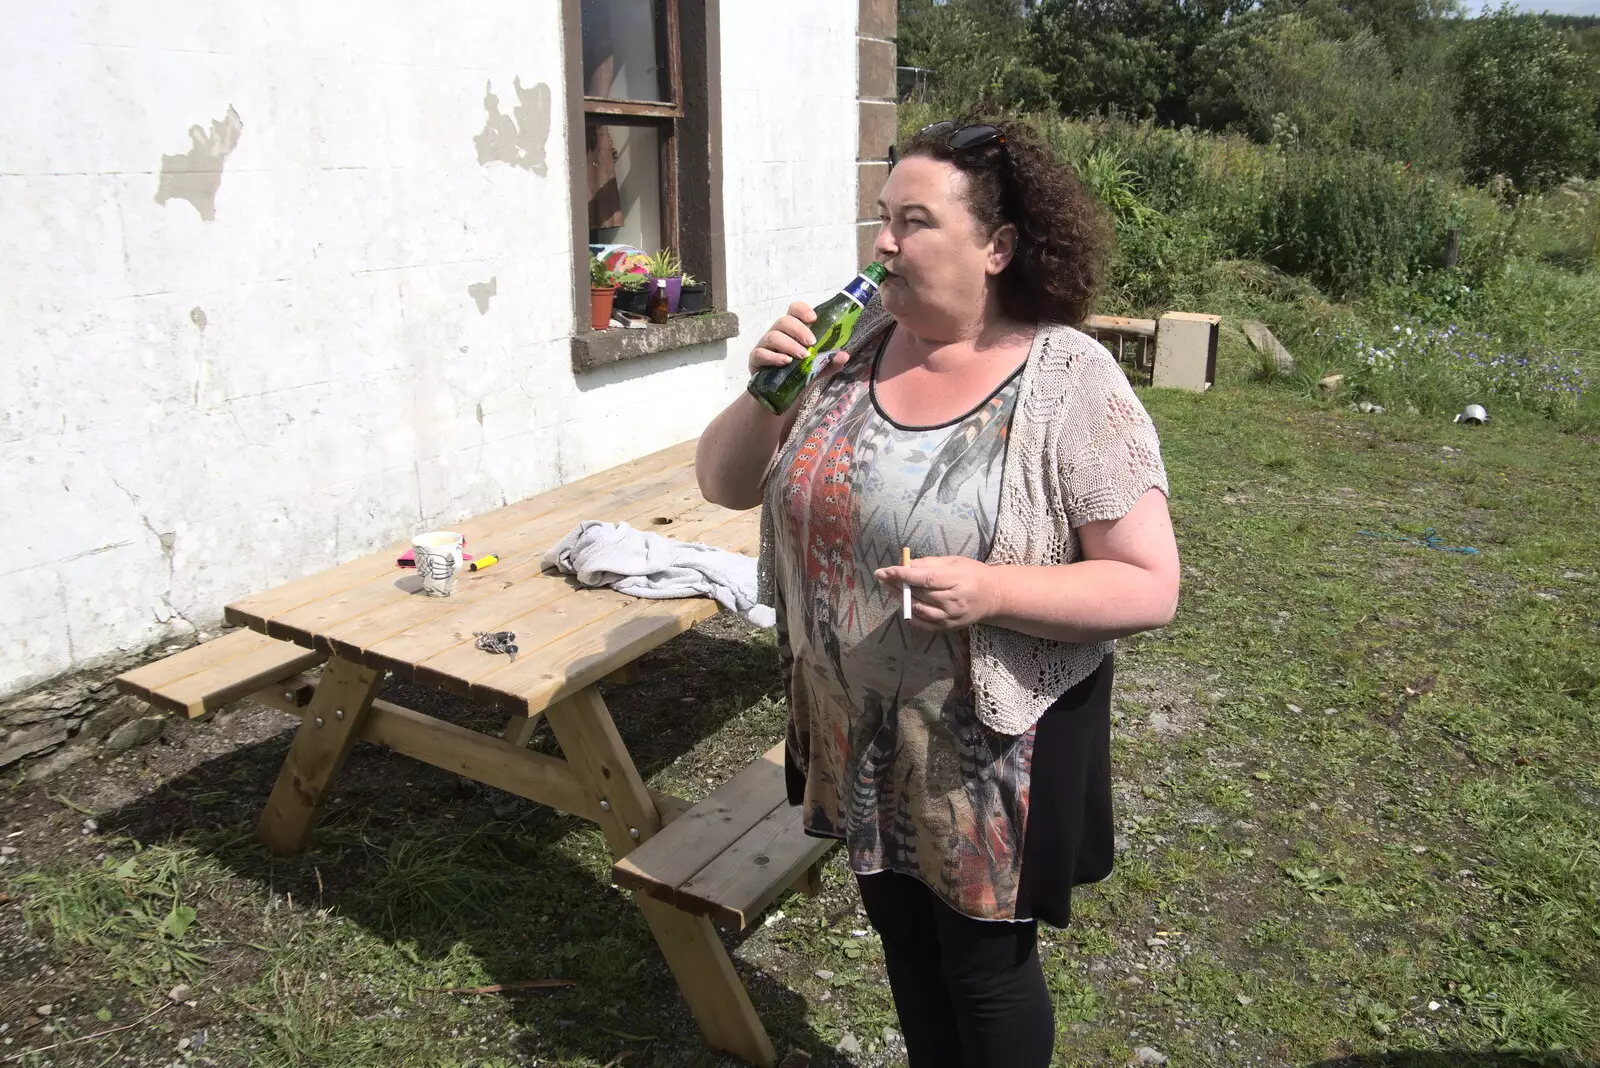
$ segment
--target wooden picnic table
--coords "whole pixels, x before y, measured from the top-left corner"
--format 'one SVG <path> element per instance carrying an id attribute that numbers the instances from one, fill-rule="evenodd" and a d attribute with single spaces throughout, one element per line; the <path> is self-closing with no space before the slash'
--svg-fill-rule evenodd
<path id="1" fill-rule="evenodd" d="M 181 681 L 166 660 L 129 673 L 125 689 L 197 715 L 254 687 L 278 682 L 263 695 L 302 718 L 261 820 L 258 835 L 279 855 L 302 851 L 331 784 L 358 738 L 378 742 L 415 758 L 598 823 L 619 862 L 691 806 L 647 789 L 595 685 L 718 610 L 710 599 L 646 600 L 579 585 L 540 568 L 545 552 L 582 519 L 604 519 L 749 554 L 758 550 L 758 512 L 733 512 L 704 502 L 695 483 L 692 440 L 458 524 L 470 551 L 496 553 L 500 562 L 482 572 L 461 574 L 452 597 L 426 597 L 414 572 L 397 567 L 398 545 L 226 606 L 226 620 L 279 640 L 253 650 L 232 649 L 227 688 L 216 684 L 224 666 L 207 667 L 203 646 L 189 652 Z M 710 920 L 641 893 L 636 899 L 707 1041 L 756 1065 L 774 1065 L 775 1051 Z M 504 736 L 494 737 L 375 698 L 385 673 L 507 711 Z M 769 755 L 726 786 L 722 804 L 700 823 L 714 835 L 758 785 L 772 807 L 782 758 Z M 787 855 L 761 844 L 752 863 L 798 870 L 804 862 L 813 881 L 819 856 L 791 843 Z M 475 648 L 474 632 L 513 631 L 519 652 L 515 660 Z M 566 760 L 533 752 L 525 747 L 539 715 L 547 718 Z M 327 657 L 319 681 L 277 681 L 273 676 Z M 747 825 L 782 824 L 783 811 L 750 814 Z M 702 873 L 701 882 L 745 878 Z"/>

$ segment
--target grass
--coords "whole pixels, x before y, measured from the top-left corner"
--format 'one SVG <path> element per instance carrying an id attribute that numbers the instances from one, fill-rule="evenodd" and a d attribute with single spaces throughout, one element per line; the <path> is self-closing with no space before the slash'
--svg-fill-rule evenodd
<path id="1" fill-rule="evenodd" d="M 1169 834 L 1152 852 L 1152 884 L 1167 888 L 1205 932 L 1210 951 L 1174 966 L 1177 975 L 1223 967 L 1264 988 L 1290 993 L 1295 1007 L 1227 1004 L 1233 993 L 1202 982 L 1187 999 L 1221 1018 L 1239 1014 L 1259 1036 L 1280 1035 L 1279 1055 L 1292 1062 L 1344 1048 L 1418 1046 L 1598 1049 L 1596 948 L 1600 946 L 1600 848 L 1592 773 L 1600 701 L 1590 667 L 1597 660 L 1594 489 L 1578 471 L 1595 469 L 1596 445 L 1537 426 L 1469 438 L 1447 423 L 1334 415 L 1312 405 L 1266 404 L 1249 391 L 1155 403 L 1179 494 L 1175 504 L 1190 582 L 1180 621 L 1136 647 L 1145 665 L 1185 680 L 1171 699 L 1200 722 L 1178 744 L 1125 734 L 1119 765 L 1140 767 L 1163 786 L 1139 792 Z M 1417 534 L 1427 526 L 1482 551 L 1474 557 L 1359 535 L 1360 530 Z M 1196 901 L 1215 902 L 1220 918 L 1196 917 Z"/>
<path id="2" fill-rule="evenodd" d="M 1145 394 L 1163 436 L 1186 579 L 1179 619 L 1163 632 L 1125 642 L 1118 660 L 1115 749 L 1120 857 L 1112 879 L 1079 892 L 1072 928 L 1044 933 L 1062 1065 L 1121 1064 L 1136 1045 L 1156 1046 L 1177 1065 L 1582 1064 L 1600 1055 L 1600 492 L 1600 443 L 1533 417 L 1467 430 L 1430 417 L 1365 416 L 1251 381 L 1238 363 L 1208 395 Z M 17 1062 L 68 1065 L 166 1063 L 175 1057 L 243 1065 L 569 1065 L 725 1065 L 703 1048 L 628 894 L 610 888 L 605 844 L 594 829 L 363 746 L 305 856 L 275 861 L 253 845 L 251 830 L 286 740 L 269 734 L 155 776 L 131 757 L 51 788 L 97 810 L 97 829 L 35 787 L 12 791 L 2 817 L 24 847 L 0 872 L 15 906 L 0 907 L 3 1056 L 140 1021 L 181 982 L 191 995 L 138 1026 Z M 848 875 L 831 865 L 821 899 L 786 899 L 733 952 L 780 1049 L 807 1048 L 819 1064 L 901 1064 L 880 950 L 860 915 Z M 656 787 L 699 797 L 779 737 L 782 721 L 771 638 L 719 621 L 653 653 L 647 683 L 609 694 L 620 724 Z M 504 995 L 459 990 L 552 976 L 577 980 L 574 987 Z M 226 722 L 173 729 L 174 754 L 236 728 Z M 1430 550 L 1414 541 L 1427 529 L 1477 555 Z M 832 1049 L 849 1034 L 864 1051 L 849 1058 Z M 486 712 L 465 708 L 451 715 L 490 727 Z"/>

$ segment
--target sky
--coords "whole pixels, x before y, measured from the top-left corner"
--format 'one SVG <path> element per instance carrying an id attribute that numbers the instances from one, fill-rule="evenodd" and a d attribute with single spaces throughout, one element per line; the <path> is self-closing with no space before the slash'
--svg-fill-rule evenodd
<path id="1" fill-rule="evenodd" d="M 1600 15 L 1600 0 L 1515 0 L 1517 7 L 1530 12 L 1546 12 L 1554 14 L 1592 15 Z M 1485 9 L 1493 10 L 1499 6 L 1498 0 L 1480 4 Z"/>

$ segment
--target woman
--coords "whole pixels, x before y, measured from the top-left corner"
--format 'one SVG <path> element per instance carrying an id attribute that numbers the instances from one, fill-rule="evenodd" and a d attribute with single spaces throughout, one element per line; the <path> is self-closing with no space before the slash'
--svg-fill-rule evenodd
<path id="1" fill-rule="evenodd" d="M 699 484 L 708 500 L 738 509 L 763 504 L 762 574 L 778 613 L 780 660 L 787 679 L 789 789 L 810 834 L 842 838 L 870 920 L 880 937 L 911 1066 L 1047 1066 L 1054 1042 L 1053 1014 L 1036 949 L 1036 921 L 1066 925 L 1072 885 L 1105 878 L 1113 864 L 1108 724 L 1114 638 L 1167 624 L 1175 609 L 1180 571 L 1156 433 L 1116 362 L 1098 343 L 1069 326 L 1088 314 L 1108 242 L 1098 209 L 1077 179 L 1014 126 L 930 125 L 910 142 L 883 189 L 876 254 L 889 273 L 847 347 L 782 418 L 743 395 L 712 421 L 697 448 Z M 749 359 L 751 371 L 804 356 L 815 314 L 798 302 L 763 337 Z M 901 620 L 901 585 L 913 591 L 913 619 Z"/>

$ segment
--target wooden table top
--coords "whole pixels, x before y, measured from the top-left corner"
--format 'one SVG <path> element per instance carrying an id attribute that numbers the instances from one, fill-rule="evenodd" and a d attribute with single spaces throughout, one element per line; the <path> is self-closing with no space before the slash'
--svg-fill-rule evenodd
<path id="1" fill-rule="evenodd" d="M 423 595 L 415 570 L 397 567 L 395 558 L 409 547 L 409 539 L 379 552 L 228 605 L 225 614 L 230 623 L 388 671 L 418 683 L 531 715 L 616 670 L 719 610 L 709 598 L 648 600 L 576 585 L 569 577 L 541 571 L 542 556 L 581 520 L 625 521 L 637 528 L 753 555 L 759 549 L 758 510 L 736 512 L 704 502 L 696 486 L 693 464 L 695 441 L 690 441 L 448 527 L 465 535 L 472 553 L 495 553 L 499 562 L 481 573 L 460 573 L 454 595 L 442 598 Z M 513 631 L 520 650 L 515 660 L 475 648 L 474 631 Z"/>

